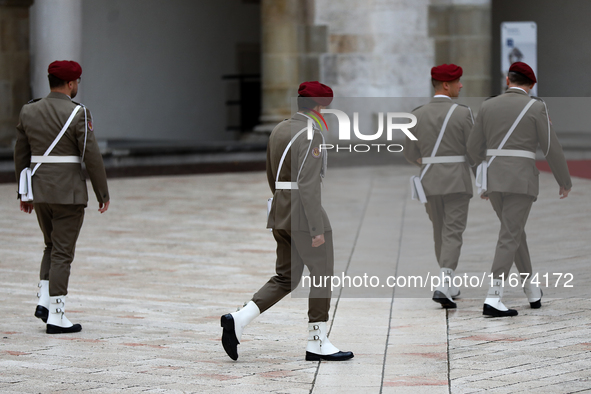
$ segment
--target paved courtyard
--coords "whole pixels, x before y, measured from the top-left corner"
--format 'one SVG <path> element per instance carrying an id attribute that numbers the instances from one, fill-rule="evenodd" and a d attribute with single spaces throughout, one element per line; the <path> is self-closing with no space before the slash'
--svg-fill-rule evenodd
<path id="1" fill-rule="evenodd" d="M 45 325 L 33 316 L 43 240 L 35 218 L 19 212 L 14 184 L 0 185 L 0 393 L 10 393 L 208 393 L 477 393 L 566 393 L 591 392 L 591 302 L 589 298 L 591 241 L 591 180 L 573 178 L 573 193 L 565 200 L 558 200 L 558 188 L 551 174 L 540 173 L 541 192 L 526 228 L 535 271 L 549 278 L 541 309 L 532 310 L 519 287 L 506 289 L 506 304 L 520 312 L 516 318 L 484 319 L 481 308 L 487 287 L 463 287 L 457 310 L 446 311 L 430 300 L 430 287 L 336 288 L 331 309 L 331 341 L 343 350 L 353 350 L 356 358 L 342 363 L 304 362 L 307 333 L 306 300 L 299 290 L 256 319 L 245 331 L 236 363 L 227 357 L 220 343 L 219 316 L 240 307 L 274 272 L 274 240 L 265 227 L 265 206 L 269 193 L 264 172 L 229 174 L 116 179 L 110 181 L 112 204 L 107 214 L 99 215 L 95 200 L 88 207 L 73 266 L 67 306 L 68 318 L 83 325 L 82 333 L 52 336 L 45 334 Z M 408 178 L 417 172 L 408 165 L 329 169 L 323 192 L 323 203 L 332 221 L 337 274 L 359 276 L 372 273 L 381 278 L 436 274 L 430 223 L 421 203 L 409 199 Z M 477 278 L 490 269 L 499 225 L 489 203 L 474 197 L 457 274 Z"/>

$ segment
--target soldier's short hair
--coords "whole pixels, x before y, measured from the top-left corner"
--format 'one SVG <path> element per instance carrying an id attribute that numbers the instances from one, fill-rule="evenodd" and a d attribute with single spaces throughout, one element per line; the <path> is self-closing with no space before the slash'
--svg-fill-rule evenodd
<path id="1" fill-rule="evenodd" d="M 432 78 L 431 80 L 433 88 L 436 90 L 440 89 L 442 86 L 443 82 Z"/>
<path id="2" fill-rule="evenodd" d="M 521 73 L 511 71 L 508 74 L 509 81 L 513 84 L 515 84 L 521 86 L 531 86 L 534 82 Z"/>
<path id="3" fill-rule="evenodd" d="M 57 88 L 62 86 L 66 84 L 67 82 L 51 74 L 48 74 L 48 77 L 50 88 Z"/>
<path id="4" fill-rule="evenodd" d="M 300 96 L 298 96 L 297 101 L 298 107 L 298 111 L 300 111 L 304 109 L 311 109 L 319 105 L 317 102 L 308 97 Z"/>

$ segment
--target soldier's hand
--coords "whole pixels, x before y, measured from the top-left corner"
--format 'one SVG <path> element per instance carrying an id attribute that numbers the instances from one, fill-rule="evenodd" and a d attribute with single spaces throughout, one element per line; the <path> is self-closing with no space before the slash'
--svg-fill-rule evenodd
<path id="1" fill-rule="evenodd" d="M 32 203 L 20 201 L 20 209 L 21 211 L 29 214 L 33 212 L 34 207 Z"/>
<path id="2" fill-rule="evenodd" d="M 317 235 L 312 238 L 312 247 L 318 247 L 325 243 L 324 233 L 319 235 Z"/>
<path id="3" fill-rule="evenodd" d="M 99 208 L 98 210 L 101 214 L 107 211 L 110 203 L 110 201 L 105 202 L 107 203 L 99 203 Z"/>
<path id="4" fill-rule="evenodd" d="M 559 190 L 560 199 L 564 199 L 564 198 L 568 197 L 568 195 L 571 190 L 571 189 L 566 190 L 565 188 L 561 186 Z"/>
<path id="5" fill-rule="evenodd" d="M 487 196 L 483 194 L 479 197 L 484 200 L 489 200 L 489 196 L 488 198 Z"/>

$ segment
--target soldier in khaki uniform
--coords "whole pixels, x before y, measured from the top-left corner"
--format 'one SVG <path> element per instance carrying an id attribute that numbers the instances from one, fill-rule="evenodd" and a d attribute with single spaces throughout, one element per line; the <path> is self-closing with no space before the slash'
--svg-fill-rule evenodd
<path id="1" fill-rule="evenodd" d="M 273 196 L 267 227 L 272 229 L 277 245 L 276 273 L 253 297 L 240 311 L 221 316 L 221 324 L 223 328 L 222 343 L 227 354 L 235 361 L 238 357 L 237 347 L 245 326 L 288 294 L 297 286 L 302 276 L 304 265 L 308 267 L 312 278 L 324 277 L 333 275 L 334 266 L 332 232 L 328 218 L 321 204 L 321 179 L 326 168 L 326 151 L 322 152 L 321 147 L 324 137 L 316 127 L 311 141 L 307 137 L 308 118 L 322 118 L 318 112 L 332 101 L 333 93 L 329 87 L 314 81 L 300 84 L 298 103 L 299 111 L 291 119 L 283 121 L 272 131 L 267 148 L 267 177 Z M 325 360 L 334 361 L 348 360 L 354 356 L 351 352 L 342 352 L 329 342 L 327 331 L 331 294 L 330 287 L 314 287 L 310 289 L 308 313 L 309 331 L 306 360 L 313 361 Z"/>
<path id="2" fill-rule="evenodd" d="M 46 332 L 50 334 L 77 332 L 81 330 L 81 324 L 72 324 L 65 315 L 65 298 L 67 294 L 70 269 L 74 256 L 76 242 L 81 228 L 88 199 L 86 183 L 81 165 L 84 161 L 99 204 L 99 212 L 104 213 L 109 207 L 109 194 L 103 161 L 94 135 L 90 111 L 71 100 L 77 95 L 79 80 L 82 70 L 78 63 L 71 61 L 55 61 L 48 68 L 51 93 L 45 98 L 33 101 L 22 108 L 17 131 L 14 159 L 17 179 L 21 178 L 21 173 L 29 167 L 35 172 L 32 176 L 33 201 L 25 201 L 27 196 L 22 193 L 20 205 L 22 212 L 30 213 L 35 210 L 44 237 L 45 247 L 40 270 L 39 301 L 34 315 L 47 323 Z M 57 138 L 63 130 L 61 138 Z"/>
<path id="3" fill-rule="evenodd" d="M 446 308 L 456 308 L 456 303 L 452 300 L 461 293 L 451 282 L 458 264 L 462 243 L 462 236 L 466 226 L 469 202 L 472 196 L 472 184 L 469 165 L 465 157 L 467 140 L 473 124 L 472 114 L 468 107 L 452 103 L 452 98 L 458 97 L 462 85 L 460 81 L 462 68 L 454 64 L 432 67 L 431 73 L 435 94 L 431 102 L 414 110 L 413 114 L 417 117 L 417 124 L 413 129 L 413 134 L 417 137 L 416 141 L 406 138 L 404 155 L 411 164 L 421 166 L 421 182 L 426 198 L 426 210 L 432 223 L 436 257 L 440 267 L 441 284 L 435 289 L 432 299 Z"/>
<path id="4" fill-rule="evenodd" d="M 566 198 L 571 190 L 572 185 L 566 161 L 560 144 L 552 127 L 545 103 L 541 99 L 531 98 L 528 93 L 537 81 L 533 71 L 526 63 L 518 62 L 511 66 L 506 80 L 508 88 L 505 93 L 484 102 L 479 112 L 468 142 L 468 153 L 478 166 L 476 185 L 483 191 L 482 198 L 489 199 L 501 223 L 498 241 L 492 266 L 493 280 L 483 307 L 483 314 L 491 317 L 514 316 L 518 314 L 516 310 L 508 309 L 501 301 L 503 293 L 503 279 L 506 279 L 514 261 L 519 273 L 531 275 L 523 284 L 524 291 L 532 308 L 541 308 L 542 290 L 531 281 L 532 267 L 524 229 L 532 204 L 537 198 L 539 188 L 538 171 L 535 164 L 535 153 L 538 145 L 546 156 L 559 187 L 560 198 Z"/>

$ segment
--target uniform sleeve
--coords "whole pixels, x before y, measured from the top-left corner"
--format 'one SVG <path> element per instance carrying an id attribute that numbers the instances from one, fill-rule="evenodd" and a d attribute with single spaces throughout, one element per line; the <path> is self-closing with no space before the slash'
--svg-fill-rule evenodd
<path id="1" fill-rule="evenodd" d="M 269 140 L 267 147 L 266 154 L 266 171 L 268 183 L 272 193 L 275 194 L 276 189 L 275 188 L 275 178 L 273 177 L 271 161 L 271 157 L 270 146 L 271 144 Z"/>
<path id="2" fill-rule="evenodd" d="M 470 160 L 470 164 L 476 166 L 486 159 L 486 140 L 483 127 L 484 109 L 482 106 L 476 119 L 468 138 L 467 143 L 467 153 Z"/>
<path id="3" fill-rule="evenodd" d="M 422 166 L 417 161 L 421 156 L 420 150 L 418 144 L 418 140 L 412 140 L 406 135 L 405 142 L 403 152 L 404 156 L 409 163 L 420 167 Z M 419 128 L 419 121 L 417 121 L 417 125 L 410 130 L 412 134 L 416 136 Z"/>
<path id="4" fill-rule="evenodd" d="M 322 155 L 327 153 L 320 151 L 320 145 L 323 139 L 319 133 L 315 133 L 311 143 L 303 136 L 297 139 L 301 141 L 298 145 L 298 166 L 299 176 L 297 179 L 300 198 L 301 203 L 308 222 L 310 235 L 313 237 L 324 233 L 324 223 L 321 202 L 321 179 L 320 174 L 322 166 Z"/>
<path id="5" fill-rule="evenodd" d="M 467 109 L 466 114 L 462 121 L 461 127 L 462 127 L 463 138 L 463 142 L 465 146 L 466 146 L 470 136 L 474 123 L 471 111 L 469 108 L 465 108 Z M 468 161 L 470 166 L 474 168 L 474 161 L 468 155 Z"/>
<path id="6" fill-rule="evenodd" d="M 84 162 L 98 202 L 105 203 L 110 200 L 107 183 L 107 178 L 101 153 L 94 134 L 92 116 L 90 110 L 86 109 L 86 118 L 83 110 L 76 125 L 76 136 L 80 152 L 84 152 L 85 136 L 86 133 L 86 148 L 84 153 Z"/>
<path id="7" fill-rule="evenodd" d="M 558 184 L 568 190 L 572 189 L 572 183 L 567 164 L 563 151 L 552 125 L 549 121 L 548 114 L 544 105 L 542 103 L 541 108 L 541 115 L 536 117 L 536 127 L 539 143 L 543 153 L 546 155 L 546 159 Z"/>
<path id="8" fill-rule="evenodd" d="M 26 167 L 30 167 L 31 163 L 31 150 L 29 142 L 24 129 L 23 120 L 23 110 L 19 117 L 19 122 L 16 127 L 17 131 L 17 137 L 14 152 L 15 174 L 16 176 L 17 186 L 19 181 L 21 171 Z"/>

